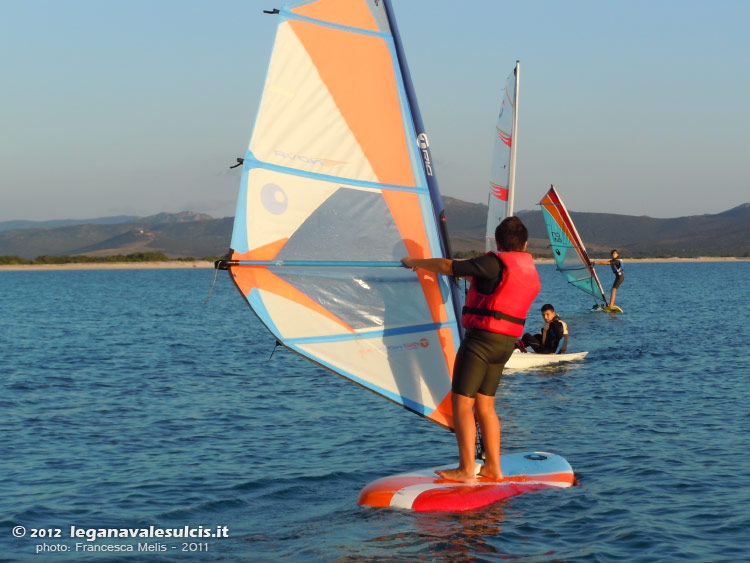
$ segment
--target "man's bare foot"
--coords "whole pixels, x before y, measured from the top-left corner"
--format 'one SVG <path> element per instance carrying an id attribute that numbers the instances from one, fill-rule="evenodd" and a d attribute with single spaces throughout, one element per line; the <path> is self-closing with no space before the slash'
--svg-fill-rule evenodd
<path id="1" fill-rule="evenodd" d="M 434 471 L 436 474 L 442 478 L 453 481 L 457 481 L 461 482 L 472 483 L 476 481 L 476 477 L 473 470 L 465 471 L 458 468 L 453 469 L 441 470 Z"/>
<path id="2" fill-rule="evenodd" d="M 487 468 L 483 466 L 481 470 L 478 473 L 478 477 L 481 477 L 493 480 L 494 481 L 502 481 L 503 477 L 500 471 L 494 471 Z"/>

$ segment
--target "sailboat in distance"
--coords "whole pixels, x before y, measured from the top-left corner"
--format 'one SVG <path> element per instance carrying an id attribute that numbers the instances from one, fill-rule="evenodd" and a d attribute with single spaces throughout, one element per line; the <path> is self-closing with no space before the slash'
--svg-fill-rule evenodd
<path id="1" fill-rule="evenodd" d="M 495 229 L 502 220 L 514 213 L 517 141 L 520 77 L 520 61 L 516 61 L 513 71 L 507 77 L 503 91 L 500 110 L 496 121 L 492 165 L 490 176 L 488 200 L 488 210 L 485 237 L 485 252 L 496 250 Z M 553 354 L 538 354 L 531 352 L 524 353 L 516 349 L 506 364 L 504 371 L 508 372 L 534 369 L 554 364 L 583 359 L 588 352 Z"/>
<path id="2" fill-rule="evenodd" d="M 450 258 L 442 203 L 425 134 L 389 0 L 309 0 L 289 3 L 277 11 L 278 27 L 255 123 L 245 157 L 229 256 L 220 263 L 257 316 L 279 343 L 313 362 L 446 429 L 454 429 L 450 395 L 453 364 L 461 338 L 459 289 L 452 278 L 403 268 L 400 260 L 405 256 Z M 482 506 L 530 489 L 571 486 L 574 474 L 563 457 L 539 452 L 527 452 L 503 458 L 502 473 L 523 480 L 516 488 L 500 482 L 476 491 L 433 475 L 371 483 L 359 496 L 358 503 L 371 506 L 395 506 L 416 510 L 462 510 Z M 416 478 L 421 491 L 410 488 Z M 434 490 L 444 493 L 435 500 Z"/>
<path id="3" fill-rule="evenodd" d="M 610 312 L 623 312 L 618 306 L 610 307 L 592 261 L 589 257 L 583 242 L 564 203 L 554 187 L 550 188 L 539 203 L 547 230 L 553 255 L 557 268 L 570 284 L 590 295 L 594 298 L 594 309 L 599 309 Z"/>
<path id="4" fill-rule="evenodd" d="M 496 246 L 494 234 L 496 226 L 505 218 L 513 215 L 515 190 L 516 152 L 517 147 L 516 136 L 518 121 L 518 96 L 520 84 L 520 61 L 516 61 L 515 67 L 506 80 L 502 95 L 501 107 L 496 121 L 492 165 L 490 179 L 488 201 L 488 212 L 485 236 L 485 252 L 496 250 Z"/>

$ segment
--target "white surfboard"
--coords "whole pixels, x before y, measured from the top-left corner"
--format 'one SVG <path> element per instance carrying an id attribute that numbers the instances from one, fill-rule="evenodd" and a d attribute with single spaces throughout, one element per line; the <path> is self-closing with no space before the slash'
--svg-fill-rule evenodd
<path id="1" fill-rule="evenodd" d="M 553 354 L 538 354 L 531 351 L 524 353 L 519 350 L 515 350 L 506 364 L 504 371 L 514 371 L 530 369 L 574 361 L 582 360 L 589 353 L 586 351 L 575 353 Z"/>
<path id="2" fill-rule="evenodd" d="M 456 464 L 415 471 L 378 479 L 361 490 L 357 503 L 365 506 L 397 508 L 421 512 L 458 512 L 484 507 L 522 493 L 549 488 L 566 488 L 576 483 L 572 468 L 562 456 L 546 452 L 532 451 L 501 455 L 501 469 L 503 477 L 501 481 L 480 477 L 473 483 L 465 483 L 447 480 L 436 475 L 435 470 L 453 468 Z M 477 475 L 482 466 L 479 462 L 475 471 Z"/>

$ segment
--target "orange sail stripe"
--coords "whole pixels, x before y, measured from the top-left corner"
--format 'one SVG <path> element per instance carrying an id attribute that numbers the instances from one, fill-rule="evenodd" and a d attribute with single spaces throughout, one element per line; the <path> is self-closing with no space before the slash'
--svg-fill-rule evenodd
<path id="1" fill-rule="evenodd" d="M 453 340 L 453 334 L 449 328 L 443 328 L 438 331 L 438 335 L 445 355 L 447 360 L 447 369 L 449 374 L 453 373 L 455 358 L 455 351 L 457 348 Z"/>
<path id="2" fill-rule="evenodd" d="M 318 1 L 292 10 L 293 13 L 312 18 L 331 22 L 342 25 L 370 30 L 371 31 L 379 31 L 376 23 L 365 3 L 353 2 L 350 0 L 318 0 Z"/>
<path id="3" fill-rule="evenodd" d="M 406 246 L 408 254 L 415 257 L 430 257 L 429 246 L 422 219 L 422 214 L 417 194 L 397 191 L 384 191 L 382 193 Z"/>
<path id="4" fill-rule="evenodd" d="M 284 238 L 251 250 L 245 253 L 240 253 L 234 252 L 231 259 L 234 260 L 273 260 L 288 241 L 288 238 Z"/>
<path id="5" fill-rule="evenodd" d="M 451 398 L 451 394 L 449 392 L 432 413 L 427 417 L 435 422 L 453 429 L 454 427 Z M 444 355 L 446 360 L 449 377 L 452 379 L 455 357 L 455 347 L 452 334 L 450 329 L 439 329 L 438 334 Z"/>
<path id="6" fill-rule="evenodd" d="M 255 288 L 274 294 L 289 300 L 309 309 L 337 323 L 350 332 L 355 332 L 352 327 L 284 280 L 278 276 L 270 272 L 264 267 L 240 266 L 231 266 L 230 270 L 236 284 L 242 293 L 247 297 L 250 291 Z"/>
<path id="7" fill-rule="evenodd" d="M 415 220 L 422 216 L 418 196 L 412 193 L 404 192 L 388 191 L 383 193 L 384 198 L 395 221 L 400 234 L 406 246 L 408 254 L 415 257 L 430 257 L 429 245 L 422 221 Z M 433 322 L 447 322 L 447 316 L 444 300 L 435 274 L 421 270 L 418 275 L 421 287 L 431 313 Z M 448 369 L 448 373 L 452 376 L 456 348 L 449 329 L 439 330 L 441 345 Z M 452 408 L 449 395 L 447 401 L 443 400 L 429 418 L 440 424 L 453 428 Z"/>
<path id="8" fill-rule="evenodd" d="M 305 48 L 343 117 L 363 151 L 378 179 L 381 183 L 411 186 L 415 184 L 403 124 L 392 60 L 386 43 L 384 39 L 324 28 L 299 21 L 290 21 L 291 26 Z"/>
<path id="9" fill-rule="evenodd" d="M 453 419 L 451 397 L 450 391 L 437 407 L 427 418 L 452 430 L 455 428 Z"/>
<path id="10" fill-rule="evenodd" d="M 542 205 L 546 207 L 548 211 L 554 217 L 556 222 L 564 231 L 569 240 L 575 244 L 574 248 L 580 257 L 582 262 L 586 265 L 587 261 L 583 255 L 581 250 L 578 245 L 579 242 L 577 238 L 569 229 L 559 210 L 559 206 L 553 203 L 549 198 L 545 197 L 542 201 Z"/>
<path id="11" fill-rule="evenodd" d="M 418 196 L 415 193 L 388 191 L 383 192 L 383 196 L 391 212 L 409 255 L 415 257 L 424 258 L 431 257 L 426 233 L 424 227 Z M 433 322 L 445 322 L 447 318 L 444 307 L 443 299 L 435 275 L 422 271 L 420 275 L 420 282 L 433 318 Z"/>

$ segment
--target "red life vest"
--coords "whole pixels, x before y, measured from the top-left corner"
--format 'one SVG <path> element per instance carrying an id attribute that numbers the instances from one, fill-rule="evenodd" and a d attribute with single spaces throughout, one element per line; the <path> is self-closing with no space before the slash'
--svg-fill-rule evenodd
<path id="1" fill-rule="evenodd" d="M 499 258 L 504 266 L 500 282 L 492 294 L 483 294 L 476 291 L 476 280 L 472 279 L 463 310 L 462 321 L 463 326 L 468 329 L 473 328 L 518 337 L 522 335 L 524 323 L 530 307 L 542 286 L 531 255 L 526 252 L 489 252 Z"/>

